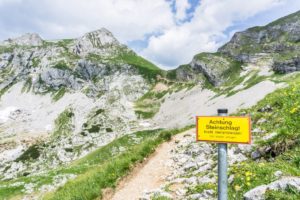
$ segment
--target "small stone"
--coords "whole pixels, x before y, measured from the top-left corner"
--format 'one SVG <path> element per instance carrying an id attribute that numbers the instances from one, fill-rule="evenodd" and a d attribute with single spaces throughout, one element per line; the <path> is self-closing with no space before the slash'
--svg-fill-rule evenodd
<path id="1" fill-rule="evenodd" d="M 258 120 L 257 123 L 258 124 L 262 124 L 268 121 L 264 118 L 262 118 Z"/>
<path id="2" fill-rule="evenodd" d="M 253 160 L 257 160 L 258 159 L 262 156 L 260 152 L 257 150 L 251 153 L 251 157 Z"/>
<path id="3" fill-rule="evenodd" d="M 264 133 L 264 131 L 258 128 L 253 129 L 251 132 L 254 133 Z"/>
<path id="4" fill-rule="evenodd" d="M 180 189 L 176 191 L 176 193 L 178 196 L 182 196 L 186 194 L 186 190 L 184 189 Z"/>
<path id="5" fill-rule="evenodd" d="M 192 177 L 185 179 L 184 183 L 185 182 L 189 184 L 193 185 L 197 184 L 197 178 L 195 177 Z"/>
<path id="6" fill-rule="evenodd" d="M 258 112 L 271 112 L 273 110 L 271 106 L 270 105 L 266 105 L 265 107 L 258 109 Z"/>
<path id="7" fill-rule="evenodd" d="M 215 193 L 213 190 L 205 190 L 204 193 L 211 196 Z"/>
<path id="8" fill-rule="evenodd" d="M 191 162 L 187 163 L 185 166 L 184 164 L 183 170 L 186 171 L 190 170 L 190 169 L 198 167 L 197 166 L 197 164 L 193 162 Z"/>
<path id="9" fill-rule="evenodd" d="M 230 175 L 228 179 L 228 183 L 231 184 L 232 183 L 234 179 L 234 175 Z"/>
<path id="10" fill-rule="evenodd" d="M 273 174 L 277 177 L 281 177 L 283 173 L 283 172 L 279 170 L 277 171 Z"/>
<path id="11" fill-rule="evenodd" d="M 268 134 L 262 138 L 264 139 L 262 140 L 268 140 L 276 136 L 278 134 L 275 132 L 271 132 L 273 133 Z"/>
<path id="12" fill-rule="evenodd" d="M 191 198 L 189 199 L 197 200 L 201 198 L 203 196 L 200 194 L 193 194 L 189 196 Z"/>

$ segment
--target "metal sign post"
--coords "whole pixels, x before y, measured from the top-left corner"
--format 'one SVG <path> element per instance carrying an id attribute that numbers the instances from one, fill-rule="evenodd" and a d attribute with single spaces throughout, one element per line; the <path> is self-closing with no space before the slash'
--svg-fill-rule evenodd
<path id="1" fill-rule="evenodd" d="M 228 116 L 228 109 L 218 109 L 218 116 L 196 116 L 196 140 L 202 142 L 213 142 L 218 143 L 218 200 L 228 200 L 228 191 L 227 184 L 228 186 L 227 173 L 227 143 L 240 144 L 251 144 L 251 120 L 249 116 Z"/>
<path id="2" fill-rule="evenodd" d="M 218 200 L 225 200 L 229 199 L 227 197 L 227 144 L 225 143 L 219 143 L 218 146 Z M 228 114 L 228 110 L 226 109 L 218 109 L 218 116 L 227 116 Z"/>

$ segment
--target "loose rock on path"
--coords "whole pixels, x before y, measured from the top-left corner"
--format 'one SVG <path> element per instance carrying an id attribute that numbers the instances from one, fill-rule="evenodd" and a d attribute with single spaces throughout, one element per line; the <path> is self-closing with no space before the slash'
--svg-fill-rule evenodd
<path id="1" fill-rule="evenodd" d="M 170 174 L 170 170 L 172 162 L 172 149 L 174 149 L 176 144 L 175 141 L 179 140 L 187 134 L 191 135 L 195 135 L 195 130 L 193 129 L 182 133 L 175 136 L 168 142 L 164 143 L 157 148 L 155 153 L 146 161 L 143 166 L 139 167 L 133 171 L 131 175 L 124 180 L 117 186 L 116 191 L 111 198 L 106 198 L 104 199 L 121 200 L 134 200 L 138 199 L 143 196 L 145 192 L 153 190 L 159 188 L 165 181 L 164 179 Z"/>

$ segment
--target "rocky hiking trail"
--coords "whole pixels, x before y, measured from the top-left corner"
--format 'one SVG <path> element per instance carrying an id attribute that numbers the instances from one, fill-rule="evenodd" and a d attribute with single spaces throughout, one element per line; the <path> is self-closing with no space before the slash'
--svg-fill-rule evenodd
<path id="1" fill-rule="evenodd" d="M 162 197 L 173 199 L 215 199 L 215 193 L 213 188 L 205 190 L 201 193 L 193 194 L 192 190 L 199 184 L 205 184 L 212 185 L 216 183 L 216 177 L 215 175 L 217 170 L 216 166 L 216 150 L 214 146 L 206 143 L 196 143 L 195 138 L 195 129 L 190 129 L 174 136 L 171 140 L 160 145 L 156 150 L 145 162 L 134 169 L 131 174 L 124 178 L 118 185 L 115 190 L 106 191 L 103 199 L 108 200 L 135 200 L 139 199 L 148 200 L 155 198 Z M 240 159 L 244 159 L 243 155 L 239 155 Z"/>
<path id="2" fill-rule="evenodd" d="M 178 141 L 185 137 L 191 137 L 195 135 L 195 129 L 191 129 L 174 136 L 171 140 L 160 145 L 156 150 L 141 166 L 137 166 L 132 172 L 131 174 L 122 180 L 116 188 L 114 193 L 107 194 L 104 197 L 105 200 L 111 199 L 114 200 L 132 200 L 144 198 L 147 199 L 145 195 L 158 188 L 165 182 L 165 178 L 170 174 L 172 169 L 171 166 L 173 161 L 172 158 L 173 154 L 172 153 L 175 149 Z"/>
<path id="3" fill-rule="evenodd" d="M 213 200 L 217 199 L 216 189 L 217 181 L 217 146 L 208 143 L 196 142 L 195 135 L 196 130 L 194 128 L 173 136 L 171 140 L 160 145 L 151 156 L 146 159 L 143 163 L 136 166 L 130 174 L 121 180 L 115 189 L 109 189 L 103 191 L 104 195 L 103 200 L 150 200 L 169 199 L 184 200 L 188 199 L 193 200 Z M 280 172 L 276 170 L 275 175 L 279 179 L 266 185 L 261 185 L 250 190 L 244 193 L 244 200 L 263 200 L 265 192 L 269 190 L 277 191 L 286 188 L 293 187 L 300 191 L 300 177 L 282 176 L 277 174 Z M 251 153 L 251 145 L 237 145 L 228 147 L 228 165 L 232 167 L 234 163 L 239 163 L 247 160 L 246 154 Z M 231 174 L 228 178 L 228 183 L 231 184 L 235 176 Z"/>
<path id="4" fill-rule="evenodd" d="M 110 189 L 104 192 L 104 200 L 143 200 L 158 199 L 162 197 L 169 199 L 216 199 L 216 190 L 215 186 L 217 181 L 217 152 L 216 145 L 212 145 L 208 143 L 196 142 L 195 136 L 197 131 L 193 128 L 173 136 L 171 140 L 160 145 L 151 156 L 144 161 L 141 165 L 137 165 L 129 175 L 119 182 L 115 190 Z M 250 150 L 250 145 L 245 145 L 228 149 L 229 160 L 228 161 L 229 165 L 236 162 L 240 162 L 247 159 L 244 154 L 248 150 Z M 203 184 L 207 187 L 201 193 L 194 191 L 197 186 Z M 236 148 L 240 148 L 237 154 Z"/>

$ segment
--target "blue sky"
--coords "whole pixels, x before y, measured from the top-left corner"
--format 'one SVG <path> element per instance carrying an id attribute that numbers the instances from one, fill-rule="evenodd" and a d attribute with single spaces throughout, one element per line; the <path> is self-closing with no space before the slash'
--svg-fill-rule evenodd
<path id="1" fill-rule="evenodd" d="M 77 38 L 88 32 L 104 27 L 111 31 L 119 41 L 127 45 L 141 55 L 163 68 L 170 69 L 189 62 L 195 54 L 205 51 L 212 52 L 229 40 L 234 32 L 243 30 L 253 26 L 264 25 L 278 18 L 300 10 L 300 1 L 292 0 L 253 0 L 249 1 L 243 0 L 108 0 L 0 0 L 0 40 L 18 36 L 25 33 L 32 32 L 38 33 L 42 38 L 47 39 Z"/>

